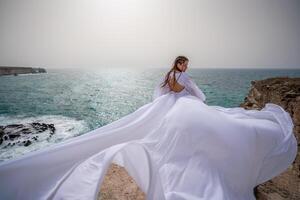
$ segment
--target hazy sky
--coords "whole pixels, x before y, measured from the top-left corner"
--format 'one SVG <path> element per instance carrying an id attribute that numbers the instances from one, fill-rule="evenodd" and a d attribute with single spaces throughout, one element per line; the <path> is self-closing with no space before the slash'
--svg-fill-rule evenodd
<path id="1" fill-rule="evenodd" d="M 177 55 L 185 55 L 190 59 L 189 67 L 247 67 L 300 68 L 300 0 L 294 0 L 202 0 L 47 0 L 0 0 L 0 65 L 17 66 L 38 66 L 50 68 L 77 67 L 162 67 L 169 67 Z"/>

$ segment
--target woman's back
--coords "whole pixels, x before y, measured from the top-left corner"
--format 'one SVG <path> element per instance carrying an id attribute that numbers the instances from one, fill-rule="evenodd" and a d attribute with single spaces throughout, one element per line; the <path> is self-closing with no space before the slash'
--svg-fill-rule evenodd
<path id="1" fill-rule="evenodd" d="M 176 92 L 181 92 L 185 88 L 183 80 L 181 77 L 182 73 L 176 71 L 176 72 L 171 73 L 169 76 L 170 77 L 168 81 L 168 86 L 171 91 Z"/>
<path id="2" fill-rule="evenodd" d="M 161 87 L 161 84 L 157 85 L 154 91 L 153 95 L 153 99 L 155 99 L 160 96 L 170 92 L 176 94 L 176 96 L 180 96 L 189 95 L 195 96 L 203 101 L 207 100 L 205 95 L 197 86 L 189 76 L 186 72 L 175 71 L 175 76 L 176 80 L 174 78 L 174 72 L 169 73 L 170 81 L 163 87 Z M 175 80 L 175 85 L 173 85 L 174 81 Z"/>

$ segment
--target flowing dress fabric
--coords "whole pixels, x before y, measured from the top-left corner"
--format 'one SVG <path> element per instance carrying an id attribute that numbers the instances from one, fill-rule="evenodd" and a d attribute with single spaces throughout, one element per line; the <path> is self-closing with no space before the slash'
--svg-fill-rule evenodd
<path id="1" fill-rule="evenodd" d="M 0 166 L 0 199 L 20 199 L 24 200 L 47 199 L 53 199 L 86 200 L 97 199 L 100 187 L 109 166 L 113 162 L 125 167 L 127 171 L 146 194 L 147 199 L 152 200 L 226 200 L 248 200 L 255 199 L 253 192 L 254 187 L 282 173 L 295 160 L 297 149 L 296 139 L 293 134 L 293 123 L 289 114 L 276 104 L 269 103 L 261 110 L 246 110 L 242 108 L 226 108 L 218 106 L 209 106 L 204 103 L 205 97 L 203 93 L 189 77 L 185 72 L 180 75 L 176 75 L 179 83 L 186 87 L 178 93 L 162 88 L 156 87 L 153 95 L 153 101 L 141 107 L 134 112 L 116 121 L 87 133 L 47 148 L 32 152 L 18 158 L 2 162 Z"/>

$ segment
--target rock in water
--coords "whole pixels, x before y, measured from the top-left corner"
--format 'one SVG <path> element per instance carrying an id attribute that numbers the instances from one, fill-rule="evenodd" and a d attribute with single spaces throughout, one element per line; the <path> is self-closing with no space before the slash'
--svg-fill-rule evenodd
<path id="1" fill-rule="evenodd" d="M 254 81 L 251 82 L 251 88 L 247 96 L 244 101 L 240 106 L 246 109 L 255 109 L 259 110 L 263 108 L 265 104 L 269 102 L 277 104 L 283 107 L 291 116 L 295 125 L 294 129 L 294 133 L 296 138 L 298 142 L 298 153 L 296 158 L 292 165 L 283 173 L 269 181 L 256 187 L 255 192 L 256 190 L 257 198 L 259 200 L 269 200 L 273 199 L 282 200 L 296 200 L 300 199 L 300 151 L 299 153 L 300 145 L 300 78 L 278 77 L 273 78 L 269 78 L 264 80 Z"/>
<path id="2" fill-rule="evenodd" d="M 12 124 L 4 126 L 0 126 L 0 145 L 4 145 L 3 148 L 10 147 L 8 146 L 21 145 L 28 146 L 32 144 L 32 142 L 37 141 L 40 135 L 43 134 L 47 134 L 46 139 L 51 137 L 55 132 L 55 129 L 54 124 L 50 124 L 35 122 L 31 123 L 23 124 Z"/>

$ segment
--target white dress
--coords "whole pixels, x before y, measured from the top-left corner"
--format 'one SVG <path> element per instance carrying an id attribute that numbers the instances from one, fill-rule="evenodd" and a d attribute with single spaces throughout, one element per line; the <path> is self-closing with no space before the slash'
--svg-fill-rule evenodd
<path id="1" fill-rule="evenodd" d="M 82 135 L 57 144 L 53 146 L 29 153 L 21 157 L 0 163 L 0 199 L 19 199 L 26 200 L 49 199 L 88 200 L 97 199 L 99 189 L 109 165 L 113 162 L 125 167 L 128 172 L 135 180 L 140 188 L 145 192 L 148 200 L 249 200 L 254 199 L 253 188 L 257 185 L 271 179 L 286 170 L 296 157 L 297 149 L 296 139 L 293 134 L 293 123 L 289 113 L 285 112 L 283 108 L 275 104 L 269 103 L 261 110 L 246 110 L 242 108 L 226 108 L 218 106 L 209 106 L 204 103 L 205 95 L 189 77 L 186 73 L 182 73 L 178 81 L 186 88 L 180 92 L 168 92 L 166 88 L 156 87 L 153 96 L 154 100 L 122 118 L 109 124 Z"/>

